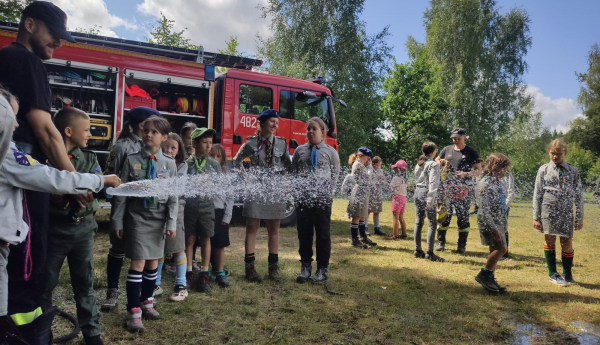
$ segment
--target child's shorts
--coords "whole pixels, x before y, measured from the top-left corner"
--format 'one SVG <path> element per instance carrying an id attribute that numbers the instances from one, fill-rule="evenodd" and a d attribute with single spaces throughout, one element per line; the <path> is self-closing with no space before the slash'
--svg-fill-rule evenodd
<path id="1" fill-rule="evenodd" d="M 211 238 L 211 248 L 224 248 L 230 246 L 229 231 L 229 225 L 222 225 L 222 222 L 225 210 L 223 209 L 215 209 L 214 235 Z"/>
<path id="2" fill-rule="evenodd" d="M 191 203 L 187 202 L 184 214 L 184 228 L 186 237 L 191 236 L 195 236 L 198 238 L 211 238 L 214 234 L 215 215 L 214 207 L 211 203 L 210 207 L 200 207 L 196 209 L 187 206 Z"/>
<path id="3" fill-rule="evenodd" d="M 507 228 L 503 228 L 502 230 L 498 231 L 499 230 L 485 229 L 484 227 L 480 227 L 480 232 L 481 244 L 485 246 L 499 246 L 507 244 L 506 240 L 506 236 Z"/>
<path id="4" fill-rule="evenodd" d="M 406 206 L 407 202 L 407 197 L 403 195 L 394 195 L 392 199 L 392 204 L 391 208 L 392 212 L 397 213 L 403 214 L 405 211 Z"/>

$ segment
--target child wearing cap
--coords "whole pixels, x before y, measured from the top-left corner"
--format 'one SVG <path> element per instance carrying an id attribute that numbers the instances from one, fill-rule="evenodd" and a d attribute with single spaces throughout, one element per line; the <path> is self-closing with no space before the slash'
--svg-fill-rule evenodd
<path id="1" fill-rule="evenodd" d="M 385 239 L 392 240 L 404 239 L 408 237 L 406 231 L 407 230 L 406 223 L 403 216 L 404 214 L 407 201 L 407 188 L 406 171 L 408 167 L 407 163 L 403 160 L 398 160 L 392 167 L 395 174 L 390 183 L 389 190 L 392 194 L 392 203 L 391 208 L 393 215 L 393 234 Z M 402 230 L 402 234 L 398 235 L 400 225 Z"/>
<path id="2" fill-rule="evenodd" d="M 355 183 L 349 201 L 347 212 L 350 216 L 351 220 L 351 232 L 352 240 L 351 245 L 358 248 L 366 248 L 369 246 L 376 246 L 377 244 L 368 238 L 366 232 L 365 220 L 368 215 L 370 194 L 372 186 L 370 177 L 367 171 L 367 166 L 371 163 L 372 151 L 365 147 L 360 147 L 356 153 L 350 155 L 348 163 L 352 166 L 351 172 L 354 177 Z M 358 238 L 360 232 L 361 239 Z"/>
<path id="3" fill-rule="evenodd" d="M 197 197 L 186 198 L 186 203 L 184 213 L 184 224 L 186 240 L 187 270 L 186 275 L 188 288 L 193 288 L 200 292 L 210 292 L 211 288 L 210 283 L 209 267 L 211 252 L 210 238 L 214 236 L 215 213 L 214 200 L 210 198 L 197 196 Z M 190 156 L 186 162 L 188 166 L 187 175 L 208 174 L 221 174 L 221 168 L 219 163 L 209 156 L 212 145 L 212 140 L 216 130 L 205 128 L 197 128 L 191 133 L 192 144 L 194 148 L 194 155 Z M 192 268 L 193 248 L 197 240 L 201 250 L 201 267 L 198 279 L 194 279 Z"/>
<path id="4" fill-rule="evenodd" d="M 245 263 L 246 271 L 246 279 L 251 282 L 262 282 L 262 277 L 255 269 L 255 243 L 261 219 L 265 219 L 268 235 L 268 246 L 269 250 L 268 263 L 269 278 L 274 281 L 281 281 L 278 262 L 280 220 L 286 217 L 286 202 L 285 195 L 280 189 L 269 186 L 271 180 L 277 178 L 277 174 L 283 173 L 290 168 L 291 163 L 287 143 L 285 139 L 274 135 L 278 128 L 280 115 L 278 111 L 271 109 L 266 109 L 258 117 L 258 128 L 255 136 L 247 137 L 245 142 L 240 148 L 233 160 L 234 167 L 241 168 L 244 158 L 250 158 L 251 172 L 255 174 L 249 178 L 264 182 L 262 191 L 251 191 L 245 196 L 243 215 L 246 219 Z"/>
<path id="5" fill-rule="evenodd" d="M 415 168 L 415 180 L 416 188 L 414 197 L 415 207 L 415 225 L 414 232 L 415 250 L 413 254 L 415 258 L 424 258 L 433 261 L 443 262 L 445 260 L 433 253 L 437 222 L 436 201 L 440 177 L 440 171 L 439 164 L 433 158 L 437 153 L 437 146 L 432 142 L 425 142 L 422 146 L 422 151 L 423 155 L 419 158 L 417 166 Z M 429 224 L 427 236 L 427 253 L 421 249 L 421 234 L 424 224 L 426 216 Z"/>

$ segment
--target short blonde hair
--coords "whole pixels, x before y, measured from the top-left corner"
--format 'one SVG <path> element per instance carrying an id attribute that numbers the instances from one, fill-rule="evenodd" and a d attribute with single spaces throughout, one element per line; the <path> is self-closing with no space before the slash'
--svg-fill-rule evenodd
<path id="1" fill-rule="evenodd" d="M 566 154 L 567 151 L 567 145 L 565 141 L 561 138 L 559 138 L 552 141 L 547 145 L 546 149 L 549 153 L 553 150 L 556 150 Z"/>

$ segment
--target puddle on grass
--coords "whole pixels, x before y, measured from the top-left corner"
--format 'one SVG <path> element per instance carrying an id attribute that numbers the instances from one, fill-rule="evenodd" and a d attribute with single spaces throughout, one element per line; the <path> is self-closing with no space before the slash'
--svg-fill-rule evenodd
<path id="1" fill-rule="evenodd" d="M 509 341 L 510 344 L 521 345 L 527 345 L 539 343 L 541 339 L 545 338 L 546 334 L 544 328 L 534 324 L 521 323 L 517 323 L 513 320 L 510 321 L 513 325 L 513 335 Z"/>
<path id="2" fill-rule="evenodd" d="M 518 323 L 513 319 L 508 319 L 508 324 L 512 325 L 513 330 L 513 334 L 507 342 L 508 344 L 523 345 L 548 344 L 553 342 L 558 334 L 541 326 L 531 323 Z M 594 325 L 586 322 L 577 321 L 573 321 L 571 325 L 577 329 L 576 331 L 568 334 L 562 333 L 566 336 L 563 340 L 565 344 L 594 345 L 600 345 L 600 327 Z M 526 318 L 525 321 L 531 320 L 530 318 Z"/>
<path id="3" fill-rule="evenodd" d="M 572 325 L 578 329 L 578 332 L 571 334 L 578 339 L 579 343 L 583 345 L 595 345 L 600 344 L 600 328 L 592 324 L 585 322 L 577 321 L 573 321 Z"/>

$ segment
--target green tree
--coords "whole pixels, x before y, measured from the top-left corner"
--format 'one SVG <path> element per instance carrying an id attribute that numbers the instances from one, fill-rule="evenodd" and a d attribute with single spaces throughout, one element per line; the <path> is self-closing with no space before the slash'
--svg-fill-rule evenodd
<path id="1" fill-rule="evenodd" d="M 489 152 L 495 142 L 510 126 L 514 117 L 527 102 L 522 77 L 528 66 L 524 58 L 531 44 L 529 14 L 523 9 L 513 8 L 505 14 L 501 14 L 495 0 L 431 0 L 430 6 L 425 13 L 426 42 L 422 48 L 433 66 L 438 66 L 437 73 L 441 79 L 441 83 L 448 93 L 449 100 L 453 105 L 448 114 L 448 125 L 465 127 L 470 136 L 470 144 L 481 152 Z M 420 46 L 410 37 L 407 46 L 411 54 L 418 53 Z"/>
<path id="2" fill-rule="evenodd" d="M 20 19 L 23 11 L 26 6 L 35 1 L 36 0 L 2 0 L 0 3 L 0 21 L 11 22 L 18 22 Z"/>
<path id="3" fill-rule="evenodd" d="M 272 18 L 270 28 L 273 35 L 268 39 L 258 38 L 257 50 L 259 58 L 265 59 L 267 71 L 274 74 L 304 79 L 320 76 L 325 77 L 328 85 L 334 92 L 336 97 L 347 101 L 349 108 L 336 107 L 336 117 L 340 142 L 340 155 L 344 157 L 355 151 L 358 147 L 369 144 L 375 138 L 381 135 L 378 131 L 379 126 L 382 77 L 388 68 L 390 60 L 390 48 L 387 44 L 388 27 L 373 35 L 366 34 L 364 22 L 359 19 L 363 10 L 364 0 L 342 1 L 331 0 L 313 1 L 289 0 L 268 0 L 265 6 L 260 7 L 264 17 Z"/>
<path id="4" fill-rule="evenodd" d="M 218 53 L 221 54 L 240 57 L 249 57 L 246 53 L 238 51 L 238 48 L 239 44 L 237 36 L 230 36 L 230 38 L 226 43 L 226 48 L 224 49 L 218 49 Z M 216 67 L 216 72 L 221 73 L 226 71 L 230 68 L 220 67 Z"/>
<path id="5" fill-rule="evenodd" d="M 396 152 L 410 159 L 414 159 L 420 155 L 422 143 L 427 140 L 438 142 L 447 137 L 445 121 L 444 117 L 449 107 L 440 84 L 440 79 L 434 75 L 434 69 L 423 57 L 403 64 L 398 64 L 394 62 L 393 67 L 383 83 L 384 98 L 382 104 L 383 111 L 382 124 L 392 138 Z"/>
<path id="6" fill-rule="evenodd" d="M 96 24 L 94 24 L 94 26 L 88 29 L 85 29 L 80 27 L 76 28 L 75 32 L 82 33 L 92 35 L 99 35 L 100 33 L 100 29 L 103 27 Z"/>
<path id="7" fill-rule="evenodd" d="M 588 180 L 588 176 L 590 169 L 594 166 L 596 159 L 593 153 L 589 150 L 584 149 L 577 143 L 569 143 L 568 148 L 568 153 L 566 158 L 565 158 L 567 162 L 573 165 L 579 169 L 581 178 L 583 183 L 587 185 L 589 181 Z"/>
<path id="8" fill-rule="evenodd" d="M 194 50 L 198 50 L 197 46 L 190 43 L 190 39 L 183 37 L 187 28 L 178 32 L 174 32 L 174 20 L 169 19 L 161 12 L 161 18 L 158 20 L 157 25 L 152 27 L 151 38 L 146 39 L 150 43 L 163 45 Z"/>

